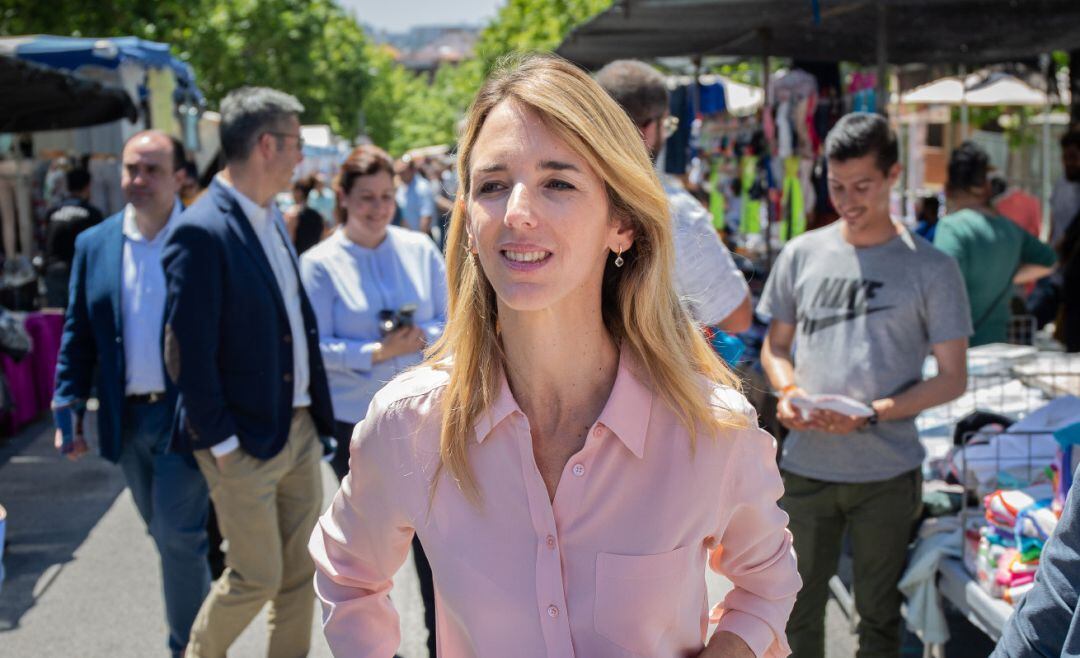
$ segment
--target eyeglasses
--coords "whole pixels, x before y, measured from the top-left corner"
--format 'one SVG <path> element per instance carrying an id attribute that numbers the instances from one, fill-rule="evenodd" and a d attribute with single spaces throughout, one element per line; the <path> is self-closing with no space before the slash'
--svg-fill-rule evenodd
<path id="1" fill-rule="evenodd" d="M 280 138 L 292 138 L 297 140 L 297 146 L 298 150 L 302 150 L 305 143 L 303 137 L 297 134 L 269 131 L 267 131 L 263 134 L 268 134 Z"/>
<path id="2" fill-rule="evenodd" d="M 650 123 L 657 122 L 662 122 L 660 127 L 664 139 L 668 139 L 677 132 L 680 123 L 678 117 L 670 115 L 651 118 L 640 125 L 643 131 Z"/>
<path id="3" fill-rule="evenodd" d="M 667 139 L 676 133 L 680 124 L 679 117 L 670 115 L 667 115 L 663 120 L 662 127 L 664 138 Z"/>

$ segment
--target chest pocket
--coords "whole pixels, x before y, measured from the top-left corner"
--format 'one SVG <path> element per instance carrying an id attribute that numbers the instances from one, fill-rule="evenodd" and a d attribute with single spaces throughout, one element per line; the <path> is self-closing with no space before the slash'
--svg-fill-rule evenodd
<path id="1" fill-rule="evenodd" d="M 676 630 L 687 611 L 682 609 L 687 587 L 693 553 L 689 545 L 666 553 L 638 556 L 598 553 L 596 565 L 596 600 L 594 610 L 594 625 L 597 633 L 635 656 L 655 656 L 662 639 Z"/>

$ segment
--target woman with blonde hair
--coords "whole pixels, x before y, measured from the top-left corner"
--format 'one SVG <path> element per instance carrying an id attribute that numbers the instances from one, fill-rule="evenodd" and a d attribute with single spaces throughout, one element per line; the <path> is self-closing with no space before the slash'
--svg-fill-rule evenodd
<path id="1" fill-rule="evenodd" d="M 460 187 L 448 238 L 449 313 L 445 331 L 423 365 L 400 376 L 377 394 L 351 442 L 352 470 L 310 540 L 327 639 L 335 655 L 392 657 L 400 641 L 398 618 L 387 594 L 415 533 L 426 547 L 436 583 L 440 657 L 781 656 L 789 653 L 783 629 L 800 585 L 785 516 L 775 503 L 783 492 L 771 437 L 756 428 L 753 411 L 737 391 L 737 382 L 705 342 L 680 305 L 671 282 L 672 248 L 666 199 L 641 140 L 628 116 L 586 74 L 555 56 L 533 55 L 501 67 L 487 80 L 470 109 L 458 156 Z M 707 639 L 706 562 L 735 585 L 716 611 L 717 631 Z"/>

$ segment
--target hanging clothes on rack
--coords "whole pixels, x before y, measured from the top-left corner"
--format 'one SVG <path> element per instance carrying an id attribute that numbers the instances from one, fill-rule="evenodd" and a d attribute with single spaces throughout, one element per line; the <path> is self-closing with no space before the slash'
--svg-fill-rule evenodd
<path id="1" fill-rule="evenodd" d="M 712 217 L 712 222 L 715 229 L 719 231 L 723 231 L 726 225 L 726 199 L 723 188 L 724 184 L 721 179 L 719 162 L 714 162 L 709 177 L 709 211 Z"/>
<path id="2" fill-rule="evenodd" d="M 781 206 L 783 214 L 781 235 L 783 240 L 788 241 L 806 231 L 806 224 L 803 192 L 799 178 L 800 157 L 789 157 L 783 160 L 783 176 Z"/>
<path id="3" fill-rule="evenodd" d="M 692 125 L 694 116 L 693 100 L 690 86 L 681 86 L 672 91 L 669 103 L 669 113 L 680 120 L 677 130 L 667 139 L 664 151 L 664 173 L 680 175 L 686 172 L 689 161 L 689 151 Z"/>
<path id="4" fill-rule="evenodd" d="M 35 247 L 34 221 L 31 198 L 31 178 L 33 165 L 32 161 L 19 159 L 0 160 L 0 233 L 2 235 L 5 258 L 11 259 L 20 254 L 29 258 L 34 255 Z"/>
<path id="5" fill-rule="evenodd" d="M 740 232 L 744 235 L 760 233 L 761 229 L 760 217 L 763 197 L 761 187 L 754 185 L 758 177 L 758 157 L 753 155 L 744 155 L 740 161 L 740 176 L 742 187 L 742 214 L 740 224 Z"/>
<path id="6" fill-rule="evenodd" d="M 875 112 L 877 102 L 876 95 L 877 77 L 874 72 L 853 72 L 849 86 L 849 90 L 852 100 L 852 112 Z"/>
<path id="7" fill-rule="evenodd" d="M 724 86 L 718 82 L 700 85 L 700 114 L 705 115 L 712 115 L 721 113 L 726 111 L 727 107 Z"/>

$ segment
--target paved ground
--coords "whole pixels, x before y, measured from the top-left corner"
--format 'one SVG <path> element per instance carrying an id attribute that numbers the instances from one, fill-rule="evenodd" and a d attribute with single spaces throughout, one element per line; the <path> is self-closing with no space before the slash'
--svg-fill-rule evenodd
<path id="1" fill-rule="evenodd" d="M 157 556 L 117 468 L 94 456 L 72 464 L 57 455 L 51 446 L 52 424 L 42 421 L 0 445 L 0 501 L 8 510 L 6 567 L 7 578 L 0 593 L 0 655 L 7 657 L 58 656 L 128 658 L 165 656 L 165 636 Z M 411 558 L 395 579 L 394 599 L 402 616 L 402 658 L 422 658 L 427 655 L 421 603 Z M 830 601 L 828 612 L 828 658 L 842 658 L 854 655 L 854 641 L 836 604 Z M 265 613 L 248 628 L 229 655 L 243 658 L 265 655 Z M 320 632 L 317 617 L 313 617 L 313 657 L 331 656 Z M 715 603 L 730 586 L 722 579 L 710 574 L 710 600 Z M 324 466 L 327 501 L 337 485 L 330 470 Z M 990 650 L 977 647 L 975 651 L 949 652 L 949 656 L 985 656 Z M 920 649 L 908 642 L 904 655 L 920 655 Z"/>

